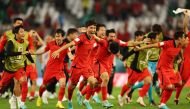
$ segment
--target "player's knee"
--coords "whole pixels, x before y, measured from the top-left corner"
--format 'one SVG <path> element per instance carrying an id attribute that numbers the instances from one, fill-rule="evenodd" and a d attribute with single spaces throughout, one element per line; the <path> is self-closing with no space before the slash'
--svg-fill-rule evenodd
<path id="1" fill-rule="evenodd" d="M 60 87 L 65 87 L 65 82 L 61 81 L 63 82 L 60 82 Z"/>
<path id="2" fill-rule="evenodd" d="M 104 81 L 108 81 L 109 80 L 109 76 L 107 72 L 105 72 L 101 74 L 101 79 Z"/>
<path id="3" fill-rule="evenodd" d="M 19 80 L 20 83 L 27 82 L 27 78 L 23 76 L 23 78 L 22 76 Z"/>
<path id="4" fill-rule="evenodd" d="M 179 87 L 183 85 L 182 81 L 180 81 L 180 82 L 175 84 L 176 87 Z"/>
<path id="5" fill-rule="evenodd" d="M 175 89 L 174 85 L 169 85 L 165 87 L 165 89 L 170 90 L 171 90 Z"/>
<path id="6" fill-rule="evenodd" d="M 36 80 L 33 80 L 32 83 L 33 86 L 36 86 L 37 85 Z"/>
<path id="7" fill-rule="evenodd" d="M 152 81 L 150 76 L 146 77 L 144 80 L 144 84 L 151 84 Z"/>
<path id="8" fill-rule="evenodd" d="M 126 86 L 128 87 L 132 87 L 133 85 L 134 84 L 127 83 Z"/>
<path id="9" fill-rule="evenodd" d="M 91 86 L 95 86 L 96 82 L 96 79 L 94 77 L 90 77 L 92 78 L 89 78 L 89 83 Z"/>

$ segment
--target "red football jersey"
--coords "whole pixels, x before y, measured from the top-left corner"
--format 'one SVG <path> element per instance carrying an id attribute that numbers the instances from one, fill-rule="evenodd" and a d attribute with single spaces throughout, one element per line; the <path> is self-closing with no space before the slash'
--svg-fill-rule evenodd
<path id="1" fill-rule="evenodd" d="M 52 58 L 51 54 L 52 56 L 52 53 L 60 48 L 67 43 L 63 43 L 62 45 L 57 45 L 55 41 L 52 41 L 48 43 L 45 49 L 45 51 L 50 51 L 50 55 L 49 59 L 47 63 L 46 70 L 57 71 L 62 71 L 64 66 L 64 59 L 67 54 L 69 51 L 69 49 L 63 50 L 61 53 L 60 51 L 59 58 L 54 58 L 56 59 Z"/>
<path id="2" fill-rule="evenodd" d="M 72 63 L 72 66 L 74 66 L 78 68 L 82 68 L 89 67 L 89 64 L 91 60 L 90 59 L 90 55 L 92 51 L 95 41 L 94 37 L 90 37 L 92 38 L 90 39 L 89 40 L 86 34 L 81 34 L 79 37 L 74 40 L 76 46 L 75 53 L 75 57 Z"/>
<path id="3" fill-rule="evenodd" d="M 95 59 L 98 49 L 99 45 L 96 43 L 94 43 L 92 51 L 90 55 L 90 59 L 91 63 L 89 64 L 94 64 L 92 63 L 96 60 Z"/>
<path id="4" fill-rule="evenodd" d="M 190 31 L 188 34 L 189 42 L 188 46 L 184 49 L 184 53 L 183 54 L 184 58 L 190 61 Z"/>
<path id="5" fill-rule="evenodd" d="M 168 69 L 173 69 L 174 61 L 175 57 L 179 54 L 181 49 L 180 47 L 176 47 L 175 42 L 174 40 L 170 40 L 170 41 L 159 42 L 158 44 L 160 48 L 161 47 L 162 48 L 160 56 L 157 67 L 158 68 L 162 67 Z"/>
<path id="6" fill-rule="evenodd" d="M 103 66 L 104 64 L 104 67 L 108 70 L 109 70 L 110 60 L 112 56 L 114 56 L 114 54 L 112 54 L 112 53 L 108 51 L 108 47 L 109 45 L 107 40 L 103 39 L 102 38 L 99 42 L 99 47 L 97 53 L 96 58 Z"/>

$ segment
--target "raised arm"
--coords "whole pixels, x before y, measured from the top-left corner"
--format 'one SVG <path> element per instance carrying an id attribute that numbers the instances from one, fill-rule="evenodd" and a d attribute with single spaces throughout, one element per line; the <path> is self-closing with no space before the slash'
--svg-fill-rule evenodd
<path id="1" fill-rule="evenodd" d="M 60 52 L 70 47 L 75 45 L 75 42 L 73 41 L 63 46 L 59 49 L 52 53 L 52 57 L 55 58 L 57 58 L 58 57 Z"/>
<path id="2" fill-rule="evenodd" d="M 188 25 L 189 21 L 188 18 L 188 14 L 187 16 L 188 12 L 186 11 L 185 10 L 184 15 L 185 15 L 183 21 L 183 28 L 185 33 L 188 34 L 189 30 L 188 29 Z"/>
<path id="3" fill-rule="evenodd" d="M 45 49 L 44 50 L 38 51 L 35 53 L 29 53 L 32 55 L 41 55 L 45 53 L 46 52 L 47 52 Z"/>

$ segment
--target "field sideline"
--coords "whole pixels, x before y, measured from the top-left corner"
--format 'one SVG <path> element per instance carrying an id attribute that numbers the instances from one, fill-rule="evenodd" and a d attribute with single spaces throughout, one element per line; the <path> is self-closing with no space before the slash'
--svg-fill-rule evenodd
<path id="1" fill-rule="evenodd" d="M 133 103 L 129 104 L 126 104 L 122 107 L 119 106 L 117 100 L 118 99 L 112 100 L 108 100 L 115 105 L 114 106 L 113 108 L 110 109 L 146 109 L 158 109 L 158 107 L 149 106 L 147 97 L 144 98 L 145 102 L 147 105 L 147 107 L 142 107 L 136 103 L 136 102 L 138 95 L 138 91 L 135 91 L 134 95 L 133 93 Z M 187 92 L 188 94 L 189 88 L 185 88 L 182 92 L 180 99 L 180 104 L 176 106 L 173 101 L 174 100 L 174 96 L 175 92 L 174 92 L 172 97 L 170 99 L 168 103 L 167 103 L 170 108 L 171 109 L 190 109 L 190 103 L 185 99 Z M 36 100 L 32 102 L 29 102 L 27 99 L 27 103 L 28 109 L 56 109 L 55 106 L 57 102 L 57 99 L 52 99 L 54 100 L 49 99 L 49 103 L 50 104 L 46 105 L 43 104 L 40 108 L 36 107 Z M 9 109 L 8 99 L 4 99 L 0 98 L 0 109 Z M 74 109 L 85 109 L 85 107 L 79 105 L 76 99 L 76 95 L 75 93 L 73 100 Z M 96 104 L 92 102 L 91 103 L 93 109 L 105 109 L 100 104 Z M 116 98 L 120 91 L 120 88 L 114 88 L 113 93 L 114 91 L 114 95 Z M 153 94 L 155 99 L 156 103 L 159 103 L 159 100 L 156 94 L 155 93 Z M 67 102 L 63 102 L 64 105 L 67 109 Z"/>

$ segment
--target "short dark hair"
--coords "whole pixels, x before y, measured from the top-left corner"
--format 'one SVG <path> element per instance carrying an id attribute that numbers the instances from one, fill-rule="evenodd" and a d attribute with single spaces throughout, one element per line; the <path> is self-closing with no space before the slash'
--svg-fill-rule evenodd
<path id="1" fill-rule="evenodd" d="M 182 31 L 178 31 L 176 32 L 175 32 L 174 36 L 174 40 L 176 40 L 183 37 L 187 37 L 187 35 L 184 35 L 186 34 Z"/>
<path id="2" fill-rule="evenodd" d="M 14 26 L 13 32 L 14 34 L 18 33 L 21 28 L 25 29 L 24 28 L 22 25 L 20 25 L 15 27 Z"/>
<path id="3" fill-rule="evenodd" d="M 13 20 L 13 24 L 14 23 L 18 20 L 21 20 L 23 23 L 23 19 L 19 17 L 15 17 Z"/>
<path id="4" fill-rule="evenodd" d="M 61 29 L 57 29 L 56 32 L 56 33 L 60 33 L 64 38 L 65 35 L 65 31 Z"/>
<path id="5" fill-rule="evenodd" d="M 93 25 L 97 26 L 96 25 L 96 22 L 93 20 L 88 20 L 85 24 L 86 27 Z"/>
<path id="6" fill-rule="evenodd" d="M 115 30 L 116 29 L 110 29 L 106 31 L 106 36 L 107 36 L 111 33 L 116 33 Z"/>
<path id="7" fill-rule="evenodd" d="M 152 41 L 152 39 L 156 39 L 156 37 L 157 33 L 153 32 L 152 32 L 148 34 L 148 39 L 149 37 Z"/>
<path id="8" fill-rule="evenodd" d="M 111 53 L 116 54 L 118 53 L 120 48 L 119 49 L 119 44 L 117 42 L 113 41 L 109 41 L 108 44 L 109 42 L 109 48 L 111 52 Z"/>
<path id="9" fill-rule="evenodd" d="M 103 24 L 97 24 L 96 26 L 96 30 L 97 32 L 100 28 L 101 27 L 107 27 Z"/>
<path id="10" fill-rule="evenodd" d="M 136 38 L 136 36 L 144 35 L 144 32 L 140 31 L 136 31 L 134 34 Z"/>
<path id="11" fill-rule="evenodd" d="M 157 24 L 154 24 L 152 27 L 152 31 L 158 33 L 158 34 L 162 32 L 162 28 L 161 25 Z"/>
<path id="12" fill-rule="evenodd" d="M 74 33 L 78 33 L 78 30 L 75 28 L 69 28 L 67 31 L 67 35 L 73 34 Z"/>

